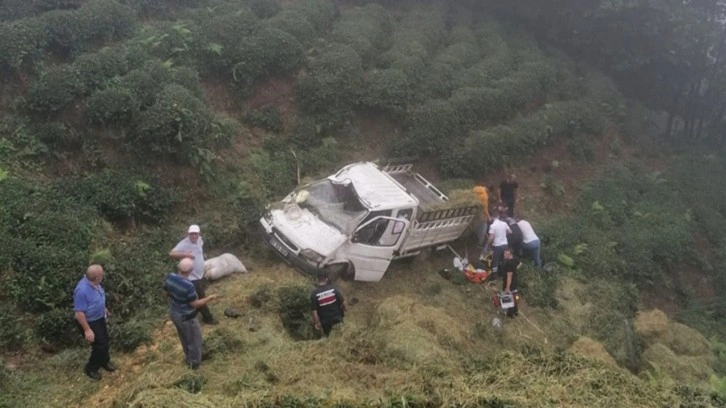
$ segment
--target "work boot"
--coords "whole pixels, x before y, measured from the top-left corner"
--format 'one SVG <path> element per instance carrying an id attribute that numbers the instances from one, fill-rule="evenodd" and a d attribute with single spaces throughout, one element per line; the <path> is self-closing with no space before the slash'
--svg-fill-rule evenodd
<path id="1" fill-rule="evenodd" d="M 202 320 L 203 322 L 204 323 L 208 325 L 218 325 L 219 323 L 220 322 L 213 318 L 206 320 Z"/>
<path id="2" fill-rule="evenodd" d="M 88 369 L 86 369 L 84 370 L 87 376 L 92 379 L 98 381 L 102 379 L 102 377 L 101 373 L 97 370 L 93 371 Z"/>
<path id="3" fill-rule="evenodd" d="M 116 366 L 111 362 L 110 361 L 103 365 L 102 364 L 102 368 L 109 372 L 113 372 L 116 370 Z"/>

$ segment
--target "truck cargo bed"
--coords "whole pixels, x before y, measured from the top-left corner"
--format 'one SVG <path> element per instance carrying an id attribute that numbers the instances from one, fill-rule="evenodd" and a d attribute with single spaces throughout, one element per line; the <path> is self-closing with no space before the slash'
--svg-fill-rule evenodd
<path id="1" fill-rule="evenodd" d="M 447 200 L 447 197 L 427 180 L 417 173 L 411 171 L 411 165 L 387 166 L 384 170 L 389 174 L 411 194 L 418 199 L 421 206 L 427 207 L 442 203 Z"/>

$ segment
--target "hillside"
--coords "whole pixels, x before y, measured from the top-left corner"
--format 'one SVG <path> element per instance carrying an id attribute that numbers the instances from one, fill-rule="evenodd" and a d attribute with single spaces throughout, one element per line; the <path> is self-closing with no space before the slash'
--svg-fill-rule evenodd
<path id="1" fill-rule="evenodd" d="M 726 332 L 724 328 L 726 281 L 726 157 L 721 146 L 693 141 L 687 147 L 657 137 L 658 117 L 637 99 L 626 99 L 616 83 L 584 59 L 573 60 L 573 44 L 542 41 L 527 30 L 528 15 L 466 2 L 344 2 L 324 0 L 86 0 L 5 1 L 0 7 L 0 232 L 8 239 L 0 257 L 0 406 L 216 407 L 253 406 L 616 406 L 620 407 L 723 406 L 726 399 Z M 310 280 L 283 264 L 261 245 L 256 226 L 265 204 L 281 198 L 301 182 L 323 176 L 349 162 L 404 157 L 415 159 L 418 170 L 445 190 L 497 184 L 507 173 L 517 173 L 520 181 L 519 217 L 531 220 L 542 240 L 547 267 L 540 274 L 527 263 L 522 270 L 523 315 L 494 328 L 493 287 L 443 279 L 438 272 L 451 266 L 450 252 L 395 263 L 380 283 L 336 282 L 353 304 L 344 324 L 325 340 L 314 339 L 308 315 Z M 215 282 L 208 291 L 224 295 L 212 308 L 217 317 L 229 306 L 243 315 L 205 328 L 205 360 L 200 371 L 189 371 L 158 288 L 173 265 L 166 255 L 191 222 L 201 224 L 208 258 L 228 251 L 237 254 L 252 271 Z M 90 261 L 104 265 L 113 357 L 120 369 L 93 383 L 82 373 L 88 351 L 72 317 L 72 289 Z M 453 245 L 459 253 L 474 253 L 474 239 L 467 235 Z"/>

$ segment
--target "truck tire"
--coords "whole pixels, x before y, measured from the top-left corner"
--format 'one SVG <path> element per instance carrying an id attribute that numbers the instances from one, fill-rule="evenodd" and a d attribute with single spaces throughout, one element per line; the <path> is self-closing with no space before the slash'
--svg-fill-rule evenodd
<path id="1" fill-rule="evenodd" d="M 328 275 L 330 280 L 333 281 L 340 279 L 345 280 L 351 280 L 354 278 L 354 274 L 350 273 L 352 272 L 349 264 L 344 263 L 335 264 L 326 266 L 325 269 Z"/>

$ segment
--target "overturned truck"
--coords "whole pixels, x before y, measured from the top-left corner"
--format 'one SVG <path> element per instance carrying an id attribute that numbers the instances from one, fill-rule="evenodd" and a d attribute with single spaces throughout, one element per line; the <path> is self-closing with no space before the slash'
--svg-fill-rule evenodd
<path id="1" fill-rule="evenodd" d="M 446 196 L 420 174 L 413 172 L 411 164 L 379 166 L 371 162 L 360 162 L 346 166 L 333 175 L 298 188 L 279 202 L 270 205 L 260 221 L 262 234 L 266 244 L 288 263 L 304 273 L 315 275 L 325 273 L 348 276 L 360 281 L 380 281 L 393 260 L 417 255 L 425 250 L 442 246 L 461 237 L 481 208 L 475 205 L 450 203 Z"/>

